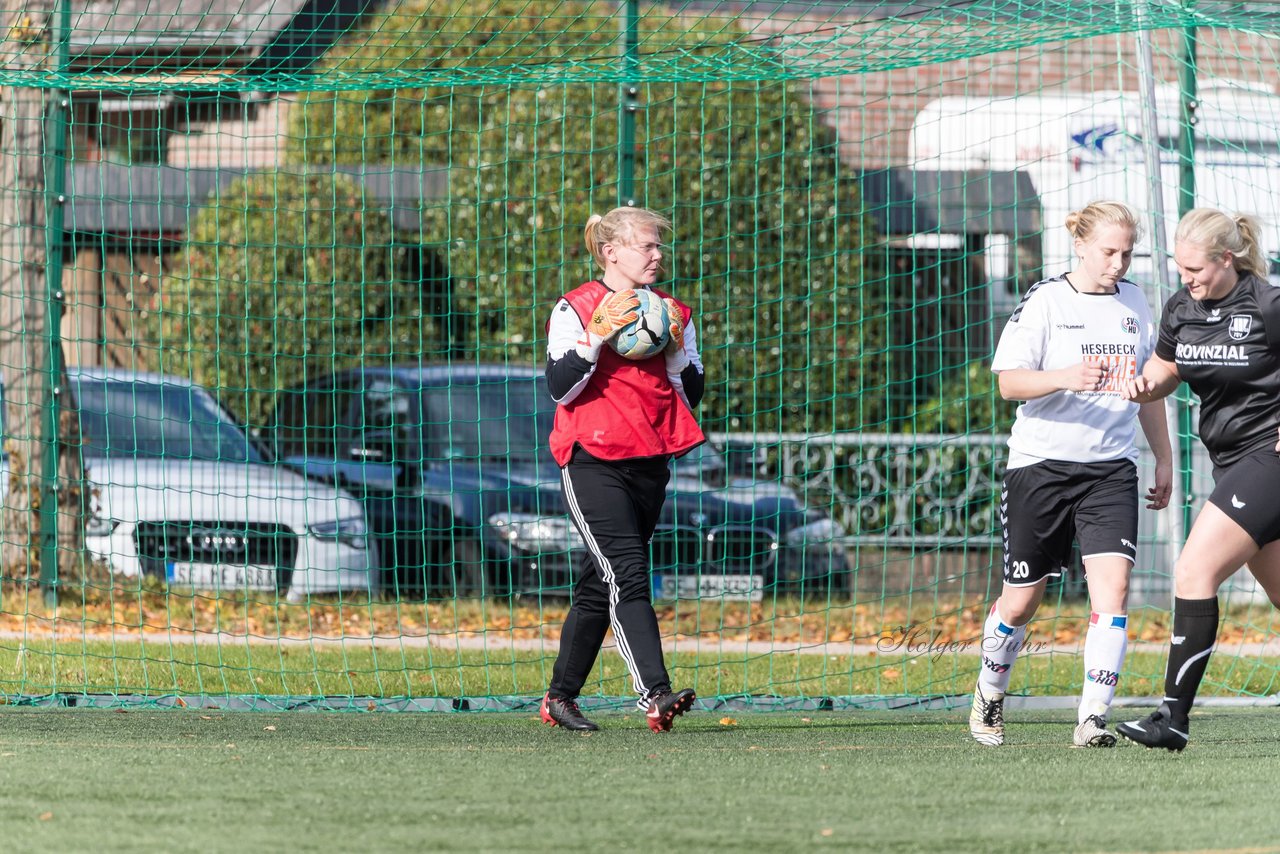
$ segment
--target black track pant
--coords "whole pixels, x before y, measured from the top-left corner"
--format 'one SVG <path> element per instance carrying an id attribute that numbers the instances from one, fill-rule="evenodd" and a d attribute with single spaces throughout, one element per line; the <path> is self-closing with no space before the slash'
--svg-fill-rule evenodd
<path id="1" fill-rule="evenodd" d="M 664 663 L 658 624 L 652 604 L 648 545 L 658 522 L 670 473 L 667 457 L 614 461 L 598 460 L 578 447 L 562 473 L 562 488 L 570 515 L 591 554 L 575 583 L 571 607 L 565 621 L 549 691 L 552 696 L 573 699 L 580 693 L 610 627 L 632 678 L 634 689 L 643 698 L 671 687 Z"/>

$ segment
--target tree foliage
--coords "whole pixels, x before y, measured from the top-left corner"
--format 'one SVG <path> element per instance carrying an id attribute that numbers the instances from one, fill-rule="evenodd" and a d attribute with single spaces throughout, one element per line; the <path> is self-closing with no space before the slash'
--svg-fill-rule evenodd
<path id="1" fill-rule="evenodd" d="M 970 363 L 943 376 L 936 396 L 920 404 L 911 414 L 908 421 L 910 431 L 917 433 L 983 434 L 1007 434 L 1012 427 L 1016 406 L 1000 397 L 996 375 L 991 371 L 989 361 Z"/>
<path id="2" fill-rule="evenodd" d="M 420 349 L 422 339 L 434 337 L 432 318 L 425 316 L 417 288 L 398 280 L 406 250 L 396 245 L 389 215 L 372 204 L 355 180 L 340 174 L 298 174 L 279 172 L 253 175 L 235 182 L 192 220 L 187 246 L 160 285 L 153 311 L 148 313 L 164 369 L 216 390 L 224 402 L 250 423 L 262 423 L 277 390 L 342 367 Z"/>
<path id="3" fill-rule="evenodd" d="M 701 418 L 710 429 L 799 430 L 863 429 L 883 418 L 875 395 L 863 392 L 883 382 L 883 300 L 862 290 L 861 246 L 871 237 L 859 207 L 856 182 L 840 161 L 836 134 L 796 84 L 748 81 L 717 84 L 639 84 L 634 156 L 635 195 L 639 203 L 670 215 L 675 227 L 667 288 L 694 307 L 710 384 Z M 454 311 L 465 316 L 467 358 L 541 362 L 546 317 L 557 296 L 597 274 L 582 243 L 582 228 L 591 213 L 602 213 L 620 202 L 619 86 L 573 84 L 551 87 L 488 85 L 310 94 L 292 114 L 287 149 L 290 162 L 309 166 L 379 162 L 447 167 L 448 197 L 426 200 L 417 239 L 444 260 L 454 285 Z M 601 9 L 545 0 L 491 3 L 486 14 L 503 18 L 501 29 L 486 25 L 465 0 L 407 0 L 330 54 L 331 68 L 373 74 L 411 63 L 449 67 L 482 58 L 538 62 L 536 47 L 552 43 L 587 62 L 616 53 L 617 28 L 600 26 Z M 689 31 L 689 46 L 730 37 L 722 32 Z M 393 354 L 405 362 L 423 357 L 412 347 Z"/>

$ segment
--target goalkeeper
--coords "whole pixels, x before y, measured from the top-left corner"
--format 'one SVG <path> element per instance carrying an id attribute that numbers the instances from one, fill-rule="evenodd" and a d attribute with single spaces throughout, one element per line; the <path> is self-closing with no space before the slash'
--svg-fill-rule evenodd
<path id="1" fill-rule="evenodd" d="M 540 712 L 543 722 L 571 730 L 592 731 L 599 727 L 583 715 L 576 701 L 611 626 L 650 729 L 664 733 L 696 700 L 693 689 L 674 691 L 664 664 L 659 628 L 651 600 L 649 545 L 665 500 L 671 460 L 706 440 L 692 413 L 703 395 L 704 377 L 689 307 L 653 288 L 662 271 L 661 233 L 671 227 L 665 217 L 641 208 L 616 208 L 604 216 L 591 216 L 584 231 L 588 250 L 604 274 L 566 293 L 554 306 L 548 326 L 547 382 L 558 405 L 549 446 L 561 470 L 561 483 L 567 509 L 591 556 L 579 567 L 553 673 Z M 662 354 L 639 361 L 624 359 L 606 344 L 637 315 L 635 290 L 649 288 L 667 303 L 671 337 Z"/>

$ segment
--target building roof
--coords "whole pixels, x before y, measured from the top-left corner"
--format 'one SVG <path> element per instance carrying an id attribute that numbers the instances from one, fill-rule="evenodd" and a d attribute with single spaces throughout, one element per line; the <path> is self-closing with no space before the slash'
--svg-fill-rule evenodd
<path id="1" fill-rule="evenodd" d="M 70 46 L 74 70 L 147 72 L 176 70 L 238 69 L 261 57 L 272 59 L 268 70 L 293 71 L 308 66 L 368 10 L 374 0 L 98 0 L 94 2 L 72 0 Z"/>
<path id="2" fill-rule="evenodd" d="M 863 208 L 889 236 L 926 232 L 1028 235 L 1041 231 L 1039 199 L 1026 172 L 940 171 L 893 168 L 862 171 L 859 180 Z M 126 165 L 100 162 L 75 164 L 68 172 L 66 189 L 69 201 L 65 222 L 66 231 L 146 238 L 184 234 L 191 216 L 234 181 L 257 170 L 242 168 L 187 168 L 147 164 Z M 377 163 L 346 167 L 310 167 L 315 172 L 337 171 L 358 180 L 371 202 L 388 212 L 397 231 L 418 231 L 423 204 L 448 198 L 448 168 L 439 165 L 411 169 Z"/>
<path id="3" fill-rule="evenodd" d="M 127 238 L 178 237 L 186 232 L 189 219 L 234 181 L 253 171 L 233 168 L 181 168 L 157 165 L 124 165 L 102 162 L 74 165 L 68 171 L 66 192 L 69 202 L 63 227 L 69 232 L 110 234 Z M 423 203 L 444 198 L 448 191 L 447 169 L 428 167 L 414 169 L 369 164 L 356 167 L 328 167 L 328 171 L 339 171 L 358 180 L 372 203 L 387 211 L 396 230 L 419 231 Z M 312 171 L 327 171 L 318 166 Z"/>
<path id="4" fill-rule="evenodd" d="M 1041 229 L 1039 196 L 1025 171 L 983 171 L 915 170 L 908 168 L 867 169 L 859 174 L 859 185 L 865 210 L 876 222 L 882 234 L 893 236 L 931 232 L 961 234 L 1003 234 L 1014 237 L 1038 233 Z"/>

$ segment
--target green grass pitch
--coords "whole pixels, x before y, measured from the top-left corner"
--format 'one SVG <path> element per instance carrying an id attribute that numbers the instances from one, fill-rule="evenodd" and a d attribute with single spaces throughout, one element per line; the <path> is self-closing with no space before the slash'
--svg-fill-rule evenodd
<path id="1" fill-rule="evenodd" d="M 1206 709 L 1193 717 L 1191 747 L 1180 756 L 1124 743 L 1112 751 L 1070 749 L 1071 711 L 1012 711 L 1007 747 L 983 749 L 969 740 L 962 712 L 690 713 L 667 735 L 650 734 L 637 712 L 598 715 L 603 731 L 586 737 L 544 727 L 530 714 L 253 712 L 15 708 L 0 709 L 0 764 L 6 784 L 0 797 L 0 840 L 12 851 L 602 851 L 606 850 L 956 852 L 1279 851 L 1270 794 L 1280 771 L 1280 716 L 1275 708 Z"/>

